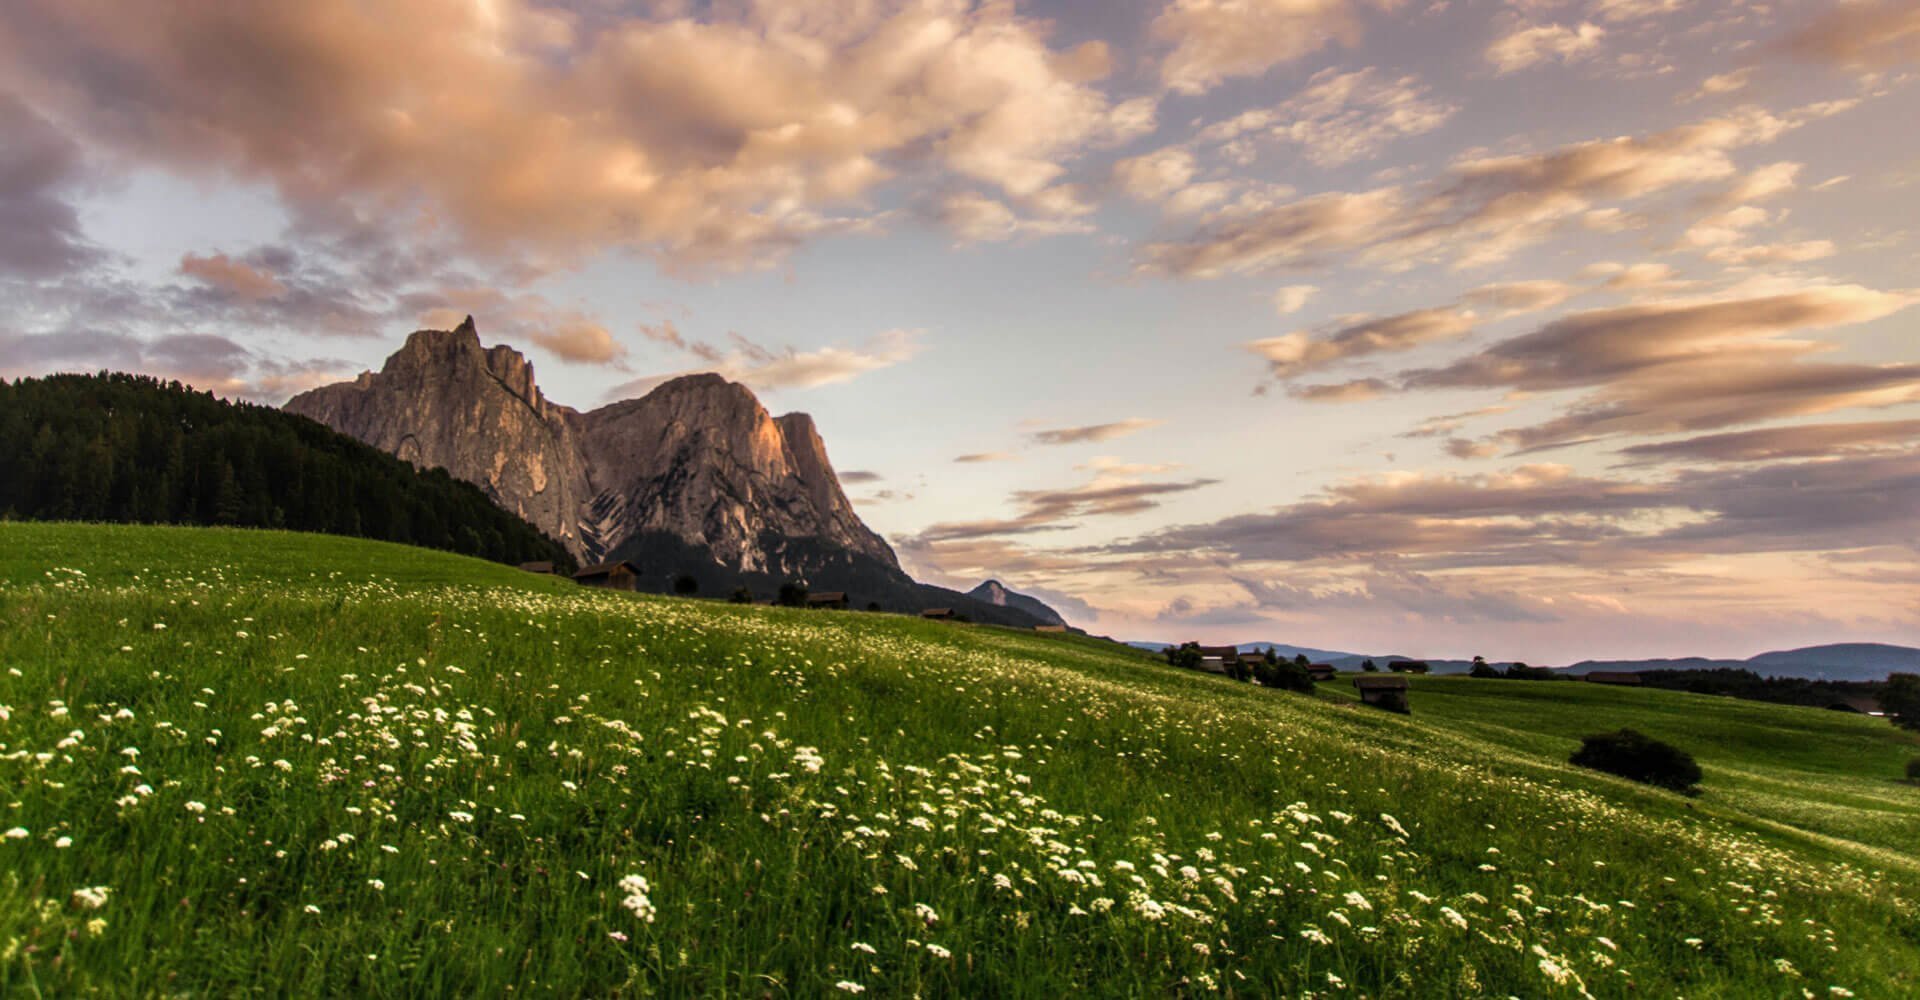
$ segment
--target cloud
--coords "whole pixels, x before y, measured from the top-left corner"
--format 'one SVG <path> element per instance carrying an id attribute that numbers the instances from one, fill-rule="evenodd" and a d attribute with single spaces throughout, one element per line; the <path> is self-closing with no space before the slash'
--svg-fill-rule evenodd
<path id="1" fill-rule="evenodd" d="M 1189 561 L 1216 560 L 1225 565 L 1272 563 L 1425 573 L 1519 568 L 1659 571 L 1703 555 L 1772 552 L 1834 552 L 1911 544 L 1912 505 L 1899 501 L 1920 486 L 1920 450 L 1802 462 L 1778 462 L 1729 469 L 1691 470 L 1648 482 L 1580 475 L 1561 465 L 1532 465 L 1474 476 L 1395 472 L 1333 484 L 1318 496 L 1263 513 L 1238 515 L 1212 522 L 1172 526 L 1118 543 L 1080 551 L 1089 558 L 1183 553 Z"/>
<path id="2" fill-rule="evenodd" d="M 1290 315 L 1299 312 L 1319 289 L 1315 285 L 1298 284 L 1281 287 L 1274 295 L 1273 300 L 1276 311 L 1283 315 Z"/>
<path id="3" fill-rule="evenodd" d="M 1161 498 L 1193 491 L 1215 484 L 1217 480 L 1203 479 L 1169 482 L 1146 482 L 1116 467 L 1099 469 L 1086 484 L 1065 489 L 1015 491 L 1010 498 L 1020 511 L 1011 518 L 937 523 L 912 536 L 915 544 L 923 548 L 937 543 L 1070 530 L 1084 519 L 1138 514 L 1158 507 Z"/>
<path id="4" fill-rule="evenodd" d="M 1591 219 L 1600 201 L 1634 201 L 1678 187 L 1728 179 L 1737 173 L 1730 154 L 1737 149 L 1766 143 L 1828 109 L 1804 110 L 1782 117 L 1752 108 L 1734 113 L 1646 135 L 1581 142 L 1538 153 L 1467 158 L 1454 163 L 1436 180 L 1409 187 L 1391 185 L 1358 192 L 1327 192 L 1294 201 L 1237 203 L 1210 214 L 1188 237 L 1145 244 L 1135 257 L 1140 270 L 1181 277 L 1206 278 L 1314 268 L 1348 257 L 1386 267 L 1448 254 L 1457 268 L 1497 262 L 1565 225 Z"/>
<path id="5" fill-rule="evenodd" d="M 1032 432 L 1029 436 L 1035 443 L 1046 445 L 1064 445 L 1107 441 L 1161 425 L 1164 421 L 1142 418 L 1130 418 L 1118 421 L 1094 425 L 1048 429 Z"/>
<path id="6" fill-rule="evenodd" d="M 878 473 L 865 470 L 846 470 L 838 473 L 838 479 L 844 485 L 855 485 L 872 483 L 881 481 L 884 477 Z"/>
<path id="7" fill-rule="evenodd" d="M 269 185 L 302 219 L 327 226 L 374 218 L 396 230 L 450 229 L 472 255 L 566 262 L 612 247 L 637 249 L 679 268 L 762 266 L 815 235 L 861 228 L 874 219 L 873 192 L 900 174 L 954 178 L 1024 200 L 1052 187 L 1085 150 L 1140 135 L 1155 122 L 1152 99 L 1113 103 L 1093 84 L 1110 61 L 1099 43 L 1064 52 L 1048 47 L 1043 24 L 1019 16 L 1010 5 L 949 0 L 825 5 L 714 5 L 700 18 L 655 19 L 610 9 L 582 15 L 523 1 L 395 0 L 376 9 L 337 0 L 295 5 L 175 4 L 162 25 L 138 25 L 110 0 L 21 0 L 0 26 L 0 87 L 11 88 L 100 147 L 191 177 Z"/>
<path id="8" fill-rule="evenodd" d="M 1826 345 L 1786 335 L 1872 321 L 1906 309 L 1915 297 L 1844 285 L 1726 299 L 1671 301 L 1574 313 L 1439 368 L 1402 373 L 1401 388 L 1501 388 L 1528 392 L 1591 389 L 1556 418 L 1497 436 L 1504 444 L 1523 449 L 1554 447 L 1621 433 L 1662 433 L 1707 430 L 1773 419 L 1920 400 L 1920 364 L 1815 362 L 1807 359 Z"/>
<path id="9" fill-rule="evenodd" d="M 1578 289 L 1563 282 L 1552 280 L 1532 280 L 1501 283 L 1483 286 L 1465 293 L 1463 299 L 1468 302 L 1502 309 L 1509 316 L 1551 308 L 1565 302 L 1579 293 Z"/>
<path id="10" fill-rule="evenodd" d="M 1360 402 L 1379 398 L 1392 390 L 1390 384 L 1378 378 L 1363 378 L 1340 383 L 1299 385 L 1289 388 L 1288 393 L 1293 397 L 1313 402 L 1337 403 Z"/>
<path id="11" fill-rule="evenodd" d="M 919 331 L 888 330 L 853 348 L 836 345 L 807 350 L 765 347 L 735 333 L 724 346 L 687 339 L 672 322 L 640 327 L 647 339 L 668 346 L 700 363 L 695 366 L 670 374 L 649 376 L 623 383 L 608 391 L 607 399 L 621 399 L 641 395 L 667 380 L 688 374 L 712 372 L 761 392 L 812 388 L 843 383 L 868 373 L 904 363 L 920 353 Z"/>
<path id="12" fill-rule="evenodd" d="M 103 252 L 85 237 L 71 199 L 86 186 L 89 176 L 78 145 L 17 98 L 0 91 L 0 152 L 0 277 L 43 279 L 80 271 L 102 260 Z"/>
<path id="13" fill-rule="evenodd" d="M 1299 59 L 1334 44 L 1352 47 L 1358 43 L 1363 31 L 1360 11 L 1368 6 L 1390 11 L 1399 5 L 1395 0 L 1235 0 L 1172 0 L 1152 22 L 1151 35 L 1170 48 L 1158 67 L 1161 83 L 1178 94 L 1201 95 L 1229 78 L 1257 76 L 1279 64 Z"/>
<path id="14" fill-rule="evenodd" d="M 1606 31 L 1593 23 L 1583 23 L 1572 27 L 1557 24 L 1519 27 L 1491 43 L 1484 52 L 1484 57 L 1500 76 L 1526 69 L 1545 61 L 1557 60 L 1563 63 L 1571 63 L 1591 55 L 1597 51 Z"/>
<path id="15" fill-rule="evenodd" d="M 274 276 L 244 262 L 233 260 L 223 253 L 204 256 L 188 253 L 183 256 L 179 266 L 180 273 L 199 280 L 226 294 L 242 300 L 261 300 L 279 298 L 287 293 L 287 287 Z"/>
<path id="16" fill-rule="evenodd" d="M 986 452 L 965 454 L 958 456 L 952 461 L 962 464 L 970 464 L 1016 460 L 1018 455 L 1008 452 Z"/>
<path id="17" fill-rule="evenodd" d="M 204 392 L 276 406 L 300 391 L 348 378 L 354 366 L 338 359 L 289 360 L 264 354 L 224 337 L 208 334 L 171 334 L 143 337 L 104 327 L 78 326 L 27 334 L 0 333 L 0 376 L 18 377 L 56 372 L 89 372 L 103 368 L 144 373 L 165 380 L 178 380 Z"/>
<path id="18" fill-rule="evenodd" d="M 1394 140 L 1435 131 L 1461 110 L 1457 104 L 1433 98 L 1429 88 L 1413 75 L 1385 79 L 1372 67 L 1345 72 L 1330 68 L 1316 73 L 1302 91 L 1273 108 L 1250 110 L 1201 130 L 1200 142 L 1224 145 L 1228 158 L 1244 165 L 1256 158 L 1251 139 L 1291 143 L 1314 164 L 1333 168 L 1356 160 L 1372 158 Z"/>
<path id="19" fill-rule="evenodd" d="M 1454 308 L 1444 307 L 1415 311 L 1353 323 L 1318 338 L 1304 330 L 1251 342 L 1243 346 L 1266 360 L 1274 378 L 1288 379 L 1339 363 L 1376 354 L 1403 351 L 1429 343 L 1463 336 L 1474 330 L 1474 314 Z"/>
<path id="20" fill-rule="evenodd" d="M 1835 6 L 1788 36 L 1779 46 L 1787 53 L 1799 58 L 1845 66 L 1867 68 L 1884 67 L 1920 59 L 1920 9 L 1905 0 L 1857 0 Z"/>
<path id="21" fill-rule="evenodd" d="M 1004 202 L 976 192 L 964 192 L 951 195 L 941 201 L 937 218 L 955 234 L 961 243 L 1002 242 L 1023 235 L 1054 235 L 1092 231 L 1090 225 L 1070 217 L 1055 218 L 1037 217 L 1023 218 Z"/>
<path id="22" fill-rule="evenodd" d="M 1920 444 L 1920 420 L 1897 420 L 1793 425 L 1697 436 L 1673 441 L 1635 445 L 1620 449 L 1619 454 L 1634 464 L 1675 461 L 1728 463 L 1776 461 L 1784 459 L 1824 458 L 1915 447 Z"/>

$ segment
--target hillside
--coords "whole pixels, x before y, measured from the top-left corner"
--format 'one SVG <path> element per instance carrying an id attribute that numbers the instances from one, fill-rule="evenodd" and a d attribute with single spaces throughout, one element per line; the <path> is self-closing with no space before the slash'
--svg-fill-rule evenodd
<path id="1" fill-rule="evenodd" d="M 355 539 L 216 529 L 0 523 L 0 773 L 9 789 L 0 933 L 22 945 L 0 960 L 0 993 L 167 993 L 824 995 L 1285 995 L 1904 996 L 1920 988 L 1920 870 L 1909 849 L 1920 793 L 1886 771 L 1917 750 L 1911 738 L 1863 718 L 1660 692 L 1595 691 L 1588 685 L 1417 679 L 1411 718 L 1353 706 L 1343 679 L 1306 698 L 1172 669 L 1104 642 L 886 615 L 795 611 L 592 591 L 473 560 Z M 1659 718 L 1702 753 L 1709 779 L 1694 800 L 1565 767 L 1569 732 Z M 1836 788 L 1793 818 L 1781 803 L 1824 781 Z M 1875 799 L 1875 808 L 1834 808 L 1846 796 Z"/>
<path id="2" fill-rule="evenodd" d="M 437 471 L 423 471 L 317 423 L 267 407 L 224 401 L 179 385 L 141 376 L 112 373 L 92 376 L 62 375 L 0 383 L 0 512 L 0 518 L 234 525 L 314 531 L 407 543 L 512 563 L 546 560 L 571 568 L 573 559 L 559 544 L 493 503 L 477 489 Z"/>

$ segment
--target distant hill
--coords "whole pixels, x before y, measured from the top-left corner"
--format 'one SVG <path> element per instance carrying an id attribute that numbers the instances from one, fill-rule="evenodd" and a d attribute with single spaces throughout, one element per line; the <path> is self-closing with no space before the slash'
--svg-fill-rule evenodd
<path id="1" fill-rule="evenodd" d="M 1013 608 L 1027 613 L 1043 624 L 1067 625 L 1066 619 L 1053 608 L 1037 598 L 1009 590 L 997 580 L 987 580 L 966 594 L 970 599 L 998 607 Z"/>
<path id="2" fill-rule="evenodd" d="M 482 491 L 439 470 L 419 471 L 408 463 L 310 420 L 267 407 L 224 401 L 173 382 L 108 372 L 0 383 L 0 518 L 225 525 L 310 531 L 405 543 L 506 562 L 551 561 L 570 572 L 574 559 L 562 545 L 492 502 Z"/>
<path id="3" fill-rule="evenodd" d="M 1895 672 L 1920 672 L 1920 649 L 1881 643 L 1840 643 L 1764 653 L 1747 659 L 1690 657 L 1613 660 L 1585 660 L 1560 668 L 1575 676 L 1598 671 L 1695 670 L 1731 669 L 1750 670 L 1763 677 L 1845 681 L 1878 681 Z M 1471 668 L 1471 661 L 1396 654 L 1363 654 L 1261 641 L 1237 644 L 1241 651 L 1263 651 L 1270 647 L 1287 659 L 1302 653 L 1312 661 L 1329 663 L 1343 671 L 1357 670 L 1369 658 L 1383 669 L 1393 660 L 1425 660 L 1436 674 L 1464 673 Z M 1149 641 L 1128 642 L 1135 647 L 1156 652 L 1170 643 Z M 1504 668 L 1508 661 L 1490 661 L 1494 667 Z"/>

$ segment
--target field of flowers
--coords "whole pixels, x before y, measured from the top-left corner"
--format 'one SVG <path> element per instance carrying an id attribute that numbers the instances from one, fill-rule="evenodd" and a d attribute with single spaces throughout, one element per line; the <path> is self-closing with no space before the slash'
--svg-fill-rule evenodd
<path id="1" fill-rule="evenodd" d="M 1102 643 L 859 613 L 805 612 L 595 592 L 458 557 L 346 539 L 261 532 L 0 523 L 0 995 L 110 994 L 939 996 L 1181 995 L 1894 997 L 1920 992 L 1920 874 L 1901 852 L 1814 843 L 1776 821 L 1575 772 L 1545 753 L 1477 737 L 1469 724 L 1385 715 L 1338 698 L 1283 694 L 1182 672 Z"/>

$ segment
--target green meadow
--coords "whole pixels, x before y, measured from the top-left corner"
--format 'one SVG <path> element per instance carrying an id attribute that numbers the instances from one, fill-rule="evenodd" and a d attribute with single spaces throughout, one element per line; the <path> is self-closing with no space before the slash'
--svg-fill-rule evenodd
<path id="1" fill-rule="evenodd" d="M 1920 788 L 1899 778 L 1920 745 L 1883 721 L 1831 712 L 1572 683 L 1416 678 L 1410 718 L 1357 706 L 1347 677 L 1303 697 L 1189 672 L 1103 642 L 863 613 L 799 611 L 599 592 L 457 556 L 359 540 L 258 531 L 4 523 L 0 541 L 0 996 L 240 995 L 1121 996 L 1901 997 L 1920 991 Z M 1579 735 L 1629 724 L 1695 752 L 1707 774 L 1699 796 L 1677 796 L 1567 766 Z"/>

